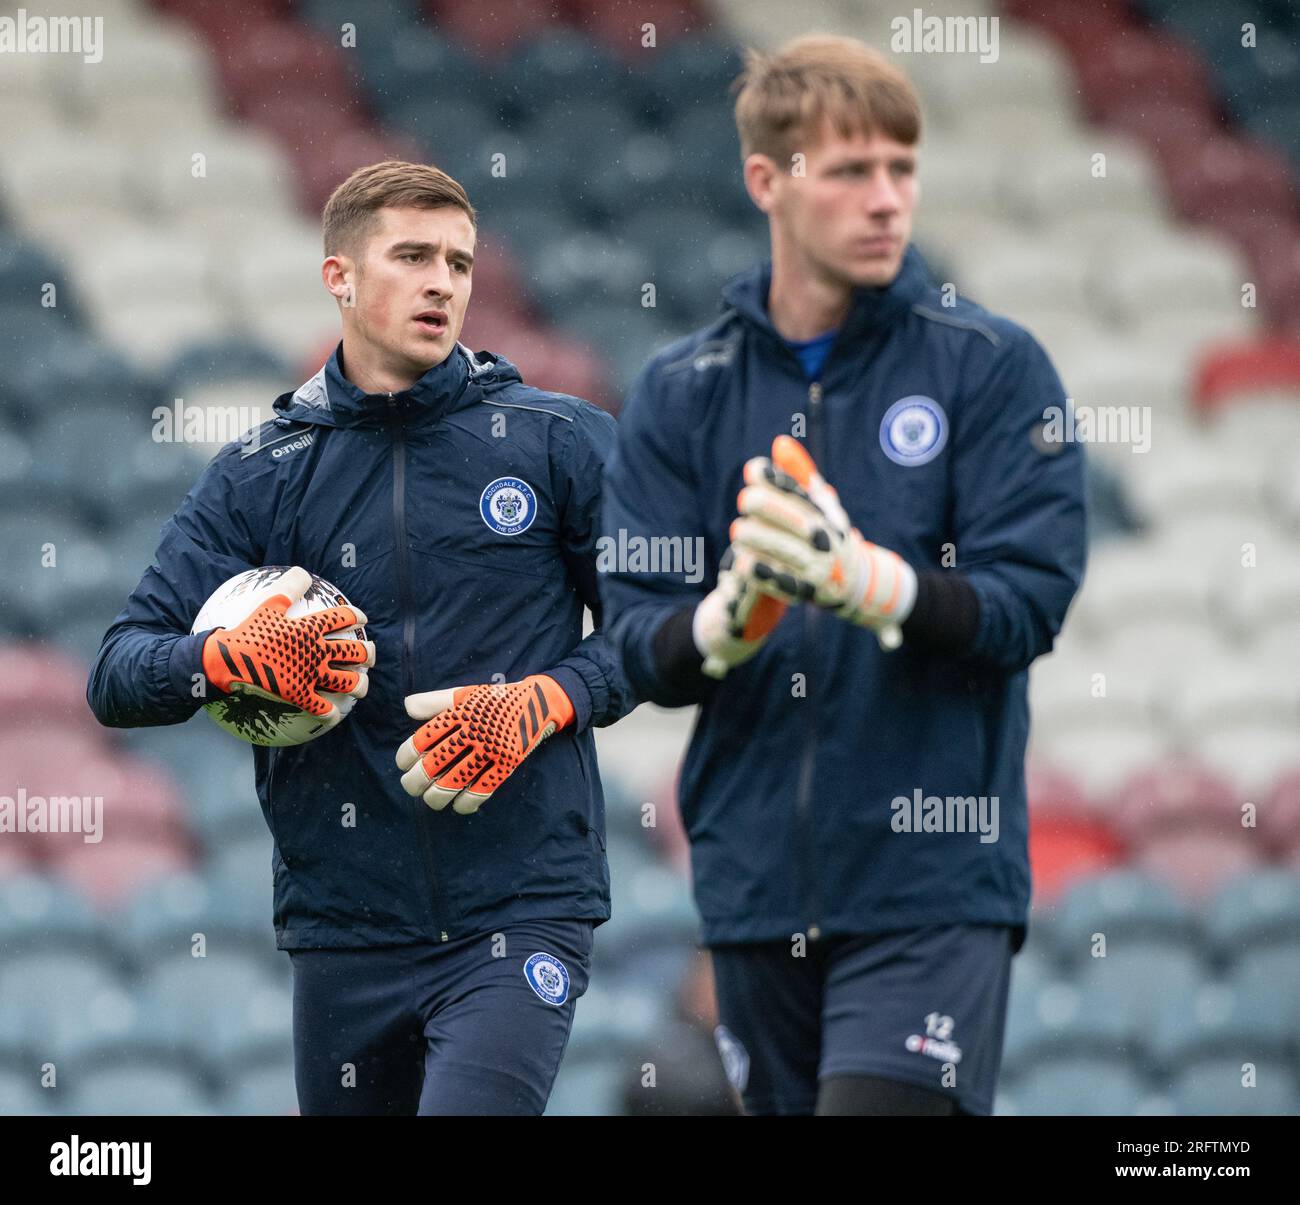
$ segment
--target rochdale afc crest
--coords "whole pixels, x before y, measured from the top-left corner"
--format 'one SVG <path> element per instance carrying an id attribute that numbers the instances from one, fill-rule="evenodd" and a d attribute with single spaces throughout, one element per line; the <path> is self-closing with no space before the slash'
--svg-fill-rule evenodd
<path id="1" fill-rule="evenodd" d="M 536 497 L 531 487 L 521 479 L 510 477 L 503 477 L 490 482 L 483 491 L 480 500 L 480 512 L 484 522 L 493 530 L 504 535 L 516 535 L 526 530 L 534 521 L 537 511 Z"/>
<path id="2" fill-rule="evenodd" d="M 913 395 L 899 400 L 890 407 L 883 417 L 880 430 L 880 442 L 883 450 L 890 460 L 904 466 L 918 466 L 927 463 L 936 457 L 946 444 L 948 428 L 945 412 L 935 400 L 921 395 Z"/>
<path id="3" fill-rule="evenodd" d="M 743 1093 L 747 1086 L 749 1074 L 750 1062 L 748 1053 L 743 1045 L 725 1026 L 720 1024 L 714 1029 L 714 1037 L 728 1081 L 737 1092 Z"/>
<path id="4" fill-rule="evenodd" d="M 556 956 L 538 951 L 525 960 L 524 973 L 531 988 L 541 999 L 550 1004 L 558 1006 L 564 1004 L 568 997 L 570 984 L 568 972 L 561 961 Z"/>

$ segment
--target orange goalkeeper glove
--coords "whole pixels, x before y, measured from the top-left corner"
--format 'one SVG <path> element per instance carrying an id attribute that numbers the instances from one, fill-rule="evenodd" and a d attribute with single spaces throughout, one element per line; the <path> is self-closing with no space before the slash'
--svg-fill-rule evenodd
<path id="1" fill-rule="evenodd" d="M 810 601 L 856 624 L 873 629 L 884 649 L 896 648 L 902 642 L 901 625 L 908 616 L 916 598 L 916 572 L 896 553 L 866 540 L 850 522 L 833 487 L 820 475 L 809 453 L 792 437 L 781 435 L 774 440 L 771 460 L 758 456 L 745 464 L 745 486 L 738 499 L 740 515 L 731 532 L 734 544 L 745 549 L 755 558 L 754 576 L 759 588 L 786 602 Z"/>
<path id="2" fill-rule="evenodd" d="M 288 618 L 285 613 L 311 585 L 311 575 L 296 566 L 280 578 L 281 591 L 266 599 L 234 629 L 216 628 L 203 644 L 202 662 L 205 675 L 221 692 L 246 692 L 284 701 L 325 720 L 332 726 L 343 718 L 336 705 L 318 692 L 364 696 L 368 686 L 367 668 L 375 664 L 374 642 L 328 638 L 328 633 L 367 623 L 363 612 L 351 606 L 332 607 L 298 618 Z"/>
<path id="3" fill-rule="evenodd" d="M 532 675 L 520 681 L 502 684 L 465 686 L 406 696 L 406 711 L 414 719 L 429 720 L 401 745 L 395 760 L 404 773 L 401 782 L 408 795 L 421 796 L 432 809 L 442 811 L 450 801 L 458 814 L 473 814 L 542 741 L 575 721 L 573 704 L 558 683 L 547 675 Z"/>

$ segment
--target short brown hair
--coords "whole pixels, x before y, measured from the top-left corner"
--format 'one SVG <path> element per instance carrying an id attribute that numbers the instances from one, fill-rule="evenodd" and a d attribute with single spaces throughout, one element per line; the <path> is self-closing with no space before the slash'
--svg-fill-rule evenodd
<path id="1" fill-rule="evenodd" d="M 411 207 L 429 209 L 453 206 L 462 209 L 477 230 L 476 214 L 463 187 L 448 174 L 433 166 L 394 160 L 387 160 L 356 170 L 335 189 L 324 206 L 322 219 L 325 256 L 354 253 L 362 247 L 377 223 L 377 211 L 386 207 Z"/>
<path id="2" fill-rule="evenodd" d="M 734 113 L 740 138 L 742 159 L 759 152 L 782 164 L 788 163 L 800 140 L 815 139 L 824 119 L 829 118 L 836 130 L 846 138 L 859 131 L 868 137 L 877 132 L 905 145 L 914 146 L 921 136 L 921 113 L 917 94 L 906 74 L 877 51 L 854 38 L 817 34 L 794 38 L 772 55 L 750 48 L 745 55 L 745 69 L 732 88 L 738 91 Z"/>

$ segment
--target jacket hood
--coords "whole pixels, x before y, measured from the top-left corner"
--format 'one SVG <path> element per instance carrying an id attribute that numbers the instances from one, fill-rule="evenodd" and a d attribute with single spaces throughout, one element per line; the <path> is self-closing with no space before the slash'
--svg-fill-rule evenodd
<path id="1" fill-rule="evenodd" d="M 431 368 L 408 389 L 393 394 L 364 392 L 344 376 L 342 365 L 342 341 L 320 370 L 294 392 L 281 395 L 272 405 L 278 417 L 286 420 L 335 427 L 382 424 L 387 421 L 395 401 L 401 413 L 414 418 L 436 419 L 477 400 L 483 395 L 522 380 L 518 367 L 504 357 L 485 351 L 475 353 L 459 342 L 445 360 Z"/>
<path id="2" fill-rule="evenodd" d="M 862 335 L 891 323 L 920 299 L 931 283 L 929 268 L 913 243 L 908 245 L 897 275 L 889 285 L 881 287 L 861 287 L 854 290 L 849 312 L 840 332 L 849 336 Z M 773 268 L 769 256 L 755 266 L 733 277 L 723 288 L 722 295 L 725 304 L 736 309 L 742 316 L 777 339 L 782 339 L 772 323 L 766 306 Z"/>

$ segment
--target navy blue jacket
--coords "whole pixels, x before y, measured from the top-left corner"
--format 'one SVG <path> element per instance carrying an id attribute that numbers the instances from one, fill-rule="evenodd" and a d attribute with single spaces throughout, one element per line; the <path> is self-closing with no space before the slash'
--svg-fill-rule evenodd
<path id="1" fill-rule="evenodd" d="M 328 947 L 455 939 L 524 918 L 609 918 L 603 801 L 591 726 L 611 724 L 635 705 L 619 663 L 601 628 L 595 554 L 602 465 L 615 437 L 614 419 L 584 401 L 527 387 L 508 360 L 458 348 L 405 392 L 367 396 L 341 375 L 338 349 L 316 377 L 275 401 L 276 416 L 247 445 L 232 442 L 213 459 L 162 533 L 155 560 L 107 633 L 90 675 L 87 699 L 102 724 L 120 727 L 177 723 L 196 711 L 191 675 L 201 674 L 201 636 L 188 636 L 194 615 L 217 586 L 240 571 L 265 564 L 300 565 L 331 581 L 366 613 L 377 652 L 367 697 L 331 732 L 301 747 L 254 749 L 257 794 L 274 839 L 274 920 L 279 948 Z M 575 704 L 576 724 L 542 743 L 475 816 L 437 813 L 403 791 L 393 757 L 415 726 L 402 707 L 405 694 L 463 684 L 516 680 L 537 671 L 551 674 Z M 522 478 L 537 497 L 536 517 L 525 530 L 505 535 L 487 524 L 479 508 L 485 487 L 500 477 Z M 592 608 L 598 631 L 582 639 L 584 603 Z M 355 804 L 356 826 L 343 825 L 343 807 Z"/>
<path id="2" fill-rule="evenodd" d="M 811 383 L 767 316 L 770 263 L 735 278 L 723 292 L 728 308 L 714 324 L 665 348 L 649 361 L 620 414 L 617 449 L 607 465 L 602 528 L 613 538 L 699 537 L 706 579 L 692 585 L 683 573 L 611 571 L 600 578 L 606 619 L 637 694 L 665 706 L 703 703 L 681 775 L 679 799 L 692 850 L 695 894 L 709 944 L 791 938 L 792 934 L 868 933 L 959 921 L 1025 925 L 1030 893 L 1023 761 L 1028 731 L 1027 668 L 1050 649 L 1082 577 L 1086 547 L 1083 458 L 1079 444 L 1052 440 L 1043 411 L 1066 400 L 1060 381 L 1042 348 L 1019 326 L 962 299 L 947 307 L 918 253 L 912 248 L 888 289 L 859 289 L 819 380 Z M 978 600 L 978 630 L 961 656 L 910 642 L 886 654 L 872 633 L 809 605 L 790 610 L 757 655 L 699 693 L 666 675 L 655 637 L 666 620 L 714 586 L 748 457 L 767 454 L 778 432 L 801 437 L 863 536 L 902 555 L 916 570 L 964 574 Z M 895 831 L 893 802 L 920 797 L 989 797 L 998 796 L 998 840 L 984 843 L 972 833 Z M 938 423 L 904 430 L 896 403 L 917 398 Z"/>

